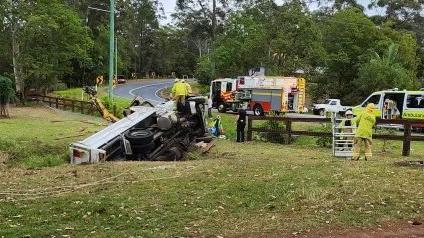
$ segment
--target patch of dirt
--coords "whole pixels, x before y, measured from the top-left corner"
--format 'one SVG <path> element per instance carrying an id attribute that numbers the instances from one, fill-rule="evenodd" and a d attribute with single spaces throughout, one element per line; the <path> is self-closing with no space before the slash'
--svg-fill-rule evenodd
<path id="1" fill-rule="evenodd" d="M 360 230 L 331 231 L 320 233 L 309 234 L 304 236 L 296 236 L 299 237 L 306 237 L 335 238 L 407 238 L 424 237 L 424 225 L 413 225 L 412 222 L 403 222 L 405 223 L 392 224 L 388 224 L 377 228 Z M 418 222 L 415 224 L 419 224 L 422 222 Z"/>
<path id="2" fill-rule="evenodd" d="M 408 221 L 393 223 L 387 223 L 382 225 L 378 225 L 374 228 L 360 229 L 362 228 L 354 229 L 345 229 L 337 227 L 330 229 L 317 230 L 313 230 L 303 233 L 299 233 L 295 232 L 290 234 L 282 234 L 276 235 L 264 234 L 256 237 L 276 237 L 299 238 L 424 238 L 424 228 L 423 221 L 419 220 L 414 220 L 412 221 Z"/>
<path id="3" fill-rule="evenodd" d="M 5 165 L 7 162 L 9 158 L 9 155 L 8 154 L 1 151 L 0 152 L 0 168 L 1 166 L 5 166 Z"/>

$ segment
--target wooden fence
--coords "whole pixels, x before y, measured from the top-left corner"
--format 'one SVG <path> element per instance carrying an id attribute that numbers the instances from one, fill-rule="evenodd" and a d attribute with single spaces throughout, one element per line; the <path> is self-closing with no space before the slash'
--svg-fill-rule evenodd
<path id="1" fill-rule="evenodd" d="M 331 123 L 331 118 L 312 118 L 272 117 L 268 117 L 248 116 L 247 140 L 252 142 L 253 136 L 253 132 L 266 132 L 271 133 L 282 134 L 285 138 L 285 143 L 290 143 L 293 135 L 298 135 L 320 137 L 333 137 L 332 132 L 321 132 L 313 131 L 297 130 L 293 130 L 293 123 L 299 122 L 320 123 Z M 403 125 L 404 129 L 403 135 L 383 135 L 375 134 L 372 138 L 377 139 L 392 140 L 403 141 L 403 145 L 402 156 L 410 156 L 411 141 L 424 141 L 424 136 L 416 135 L 412 135 L 412 125 L 419 125 L 424 126 L 424 120 L 403 120 L 399 119 L 395 120 L 385 120 L 377 119 L 377 125 Z M 286 126 L 277 130 L 268 129 L 264 128 L 253 127 L 253 121 L 268 121 L 283 122 Z"/>
<path id="2" fill-rule="evenodd" d="M 97 109 L 93 103 L 88 101 L 85 101 L 69 99 L 56 97 L 46 96 L 41 96 L 37 95 L 28 97 L 32 100 L 36 100 L 44 103 L 53 108 L 59 109 L 62 110 L 68 110 L 74 112 L 78 112 L 83 114 L 94 115 L 98 115 L 98 113 Z"/>

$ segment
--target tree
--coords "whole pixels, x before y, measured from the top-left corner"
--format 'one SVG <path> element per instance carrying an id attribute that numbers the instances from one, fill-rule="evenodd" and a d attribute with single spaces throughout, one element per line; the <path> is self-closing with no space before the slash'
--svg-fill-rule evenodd
<path id="1" fill-rule="evenodd" d="M 383 36 L 382 32 L 358 9 L 354 8 L 349 8 L 338 12 L 332 16 L 323 19 L 324 41 L 324 45 L 328 55 L 324 69 L 324 77 L 319 82 L 322 95 L 326 95 L 330 97 L 339 98 L 346 104 L 352 104 L 356 103 L 357 98 L 355 94 L 355 86 L 354 82 L 358 75 L 358 70 L 361 64 L 367 62 L 373 51 L 378 51 L 378 44 L 376 44 Z"/>
<path id="2" fill-rule="evenodd" d="M 192 26 L 195 31 L 203 28 L 204 32 L 208 33 L 213 43 L 216 37 L 217 29 L 219 26 L 219 21 L 223 22 L 225 20 L 226 14 L 229 10 L 229 0 L 209 0 L 205 1 L 197 0 L 177 0 L 177 8 L 178 12 L 174 15 L 181 23 L 185 23 Z M 186 23 L 190 22 L 189 24 Z"/>
<path id="3" fill-rule="evenodd" d="M 17 92 L 22 96 L 24 92 L 24 80 L 22 74 L 22 68 L 20 60 L 21 54 L 20 36 L 24 25 L 25 25 L 25 17 L 29 11 L 28 11 L 34 4 L 33 2 L 25 0 L 20 1 L 12 0 L 8 0 L 0 2 L 0 16 L 2 20 L 3 28 L 4 32 L 8 32 L 9 33 L 12 56 L 13 68 L 13 72 L 15 80 L 15 85 Z"/>
<path id="4" fill-rule="evenodd" d="M 356 83 L 356 85 L 360 90 L 363 95 L 368 95 L 375 91 L 392 88 L 409 89 L 413 89 L 417 84 L 415 75 L 414 74 L 415 72 L 406 68 L 401 64 L 401 60 L 399 56 L 399 46 L 393 43 L 392 43 L 382 57 L 376 52 L 370 62 L 361 65 L 359 72 L 359 78 Z"/>
<path id="5" fill-rule="evenodd" d="M 13 87 L 12 81 L 8 78 L 1 76 L 0 77 L 0 118 L 3 117 L 9 118 L 9 113 L 8 109 L 9 107 L 9 103 L 13 98 L 15 93 Z"/>
<path id="6" fill-rule="evenodd" d="M 378 7 L 385 8 L 386 10 L 386 14 L 387 18 L 394 19 L 401 19 L 405 20 L 410 19 L 416 16 L 416 15 L 420 15 L 421 10 L 422 11 L 424 4 L 424 0 L 372 0 L 370 5 L 368 6 L 371 7 Z"/>
<path id="7" fill-rule="evenodd" d="M 186 33 L 186 37 L 190 44 L 195 46 L 199 58 L 211 51 L 217 38 L 224 31 L 227 17 L 231 11 L 230 5 L 234 2 L 235 4 L 241 0 L 177 0 L 177 11 L 172 17 L 177 21 L 176 25 Z"/>
<path id="8" fill-rule="evenodd" d="M 219 77 L 232 77 L 245 74 L 252 67 L 264 66 L 268 70 L 267 74 L 272 75 L 289 75 L 298 69 L 303 69 L 306 71 L 310 71 L 319 65 L 324 57 L 325 53 L 322 44 L 322 36 L 320 30 L 303 4 L 298 1 L 293 1 L 279 6 L 272 2 L 264 1 L 247 7 L 242 11 L 236 12 L 231 15 L 226 26 L 226 29 L 221 37 L 216 41 L 215 48 L 209 59 L 215 64 L 215 74 Z M 206 66 L 209 68 L 209 64 L 199 64 Z"/>
<path id="9" fill-rule="evenodd" d="M 21 44 L 23 51 L 20 58 L 25 79 L 25 83 L 30 87 L 47 89 L 52 89 L 57 83 L 61 77 L 72 72 L 72 61 L 75 60 L 79 62 L 89 60 L 88 51 L 92 46 L 92 42 L 89 36 L 87 28 L 83 27 L 81 20 L 75 12 L 58 0 L 39 0 L 31 10 L 31 14 L 26 17 L 21 36 Z"/>
<path id="10" fill-rule="evenodd" d="M 33 1 L 25 0 L 20 1 L 12 0 L 7 0 L 0 3 L 1 7 L 0 14 L 3 24 L 3 31 L 7 32 L 5 41 L 10 44 L 11 60 L 9 64 L 13 65 L 13 73 L 15 80 L 16 91 L 21 95 L 25 93 L 25 88 L 30 87 L 40 88 L 41 87 L 48 88 L 53 87 L 58 80 L 66 74 L 72 71 L 71 63 L 74 61 L 80 62 L 88 59 L 87 51 L 91 46 L 91 42 L 87 30 L 82 26 L 82 22 L 76 13 L 61 1 L 57 0 L 50 1 L 46 0 Z"/>
<path id="11" fill-rule="evenodd" d="M 142 72 L 147 74 L 152 71 L 156 71 L 155 65 L 156 53 L 154 49 L 156 48 L 155 34 L 159 29 L 159 18 L 161 9 L 157 0 L 135 0 L 133 1 L 127 1 L 119 3 L 119 17 L 117 23 L 117 34 L 122 37 L 120 45 L 124 49 L 126 50 L 121 53 L 127 55 L 130 59 L 129 63 L 132 67 L 132 72 Z"/>
<path id="12" fill-rule="evenodd" d="M 386 15 L 382 17 L 378 17 L 380 21 L 392 24 L 393 28 L 399 30 L 405 30 L 409 31 L 414 32 L 420 47 L 418 54 L 421 59 L 421 63 L 419 65 L 418 77 L 421 77 L 424 81 L 424 17 L 422 13 L 424 9 L 424 0 L 373 0 L 369 7 L 382 7 L 386 9 Z"/>

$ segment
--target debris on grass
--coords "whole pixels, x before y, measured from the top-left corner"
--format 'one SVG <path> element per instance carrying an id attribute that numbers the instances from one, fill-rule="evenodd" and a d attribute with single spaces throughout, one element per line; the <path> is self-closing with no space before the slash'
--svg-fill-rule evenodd
<path id="1" fill-rule="evenodd" d="M 395 165 L 403 167 L 413 167 L 424 168 L 424 162 L 423 160 L 419 160 L 417 161 L 404 161 L 396 162 Z"/>

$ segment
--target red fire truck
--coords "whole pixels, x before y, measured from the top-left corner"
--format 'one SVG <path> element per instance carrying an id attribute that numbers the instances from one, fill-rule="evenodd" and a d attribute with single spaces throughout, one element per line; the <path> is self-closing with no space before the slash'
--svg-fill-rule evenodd
<path id="1" fill-rule="evenodd" d="M 297 112 L 301 113 L 305 111 L 305 91 L 306 83 L 304 78 L 288 77 L 247 76 L 241 76 L 235 79 L 231 78 L 218 79 L 211 82 L 210 91 L 210 96 L 213 103 L 213 107 L 218 109 L 221 112 L 225 112 L 228 110 L 237 111 L 237 109 L 242 107 L 253 111 L 254 115 L 264 115 L 264 113 L 271 112 L 283 113 L 288 112 Z"/>

